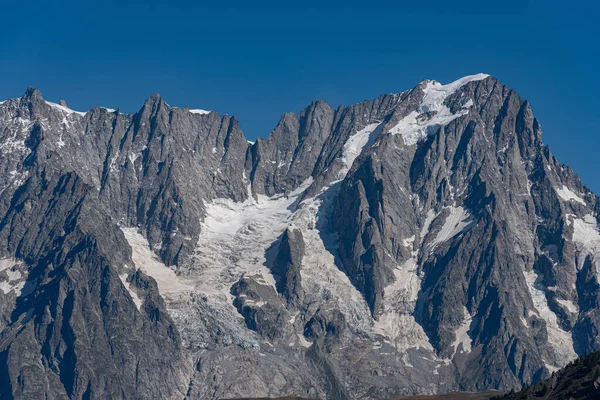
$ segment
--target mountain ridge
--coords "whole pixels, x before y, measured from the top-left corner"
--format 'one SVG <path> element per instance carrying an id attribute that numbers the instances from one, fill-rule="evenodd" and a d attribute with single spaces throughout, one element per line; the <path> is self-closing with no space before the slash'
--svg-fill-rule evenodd
<path id="1" fill-rule="evenodd" d="M 131 353 L 152 380 L 160 376 L 153 363 L 158 358 L 173 365 L 169 385 L 120 385 L 126 396 L 168 397 L 179 393 L 194 398 L 302 395 L 323 398 L 375 398 L 465 390 L 510 389 L 536 381 L 577 356 L 598 348 L 599 341 L 592 333 L 600 324 L 598 272 L 600 201 L 569 168 L 558 163 L 541 140 L 541 128 L 528 103 L 493 77 L 475 74 L 444 86 L 428 79 L 407 91 L 335 109 L 317 100 L 300 112 L 284 114 L 269 137 L 249 145 L 236 118 L 172 107 L 153 94 L 136 114 L 121 114 L 97 106 L 83 115 L 42 99 L 40 91 L 29 89 L 23 98 L 0 102 L 0 141 L 3 154 L 0 203 L 3 270 L 2 287 L 5 298 L 0 338 L 19 327 L 49 332 L 63 311 L 51 313 L 50 308 L 73 310 L 50 339 L 22 334 L 0 340 L 0 354 L 10 367 L 1 373 L 11 384 L 11 396 L 25 397 L 24 387 L 38 396 L 61 397 L 101 396 L 107 389 L 93 368 L 75 368 L 79 361 L 91 366 L 100 355 L 84 349 L 80 341 L 95 340 L 94 321 L 120 316 L 106 331 L 106 346 L 127 346 L 143 340 L 141 331 L 132 333 L 126 315 L 148 328 L 142 332 L 159 345 L 147 354 Z M 28 258 L 24 249 L 38 248 L 41 243 L 51 243 L 83 261 L 77 265 L 41 246 L 39 257 Z M 89 226 L 89 212 L 78 222 L 79 209 L 92 210 L 107 223 L 80 235 L 72 226 Z M 98 291 L 81 280 L 69 281 L 70 273 L 114 283 L 110 292 Z M 24 361 L 12 348 L 18 344 L 40 352 L 39 361 Z M 49 387 L 16 382 L 25 367 L 34 372 L 30 381 L 55 382 Z M 43 293 L 53 293 L 46 308 L 26 309 L 25 304 L 35 304 Z M 83 243 L 107 243 L 88 256 L 86 245 L 66 246 L 84 239 Z M 98 276 L 99 259 L 107 266 Z"/>
<path id="2" fill-rule="evenodd" d="M 29 86 L 21 97 L 8 98 L 4 100 L 0 101 L 0 104 L 10 101 L 20 100 L 24 97 L 38 96 L 48 104 L 52 106 L 63 110 L 69 113 L 75 113 L 84 116 L 97 108 L 104 109 L 111 113 L 127 115 L 136 114 L 141 111 L 120 112 L 119 108 L 115 109 L 99 105 L 95 105 L 86 111 L 79 111 L 72 109 L 68 106 L 66 101 L 61 99 L 58 103 L 51 102 L 43 99 L 40 89 L 34 86 Z M 160 92 L 154 92 L 143 101 L 143 105 L 149 102 L 162 101 L 167 106 L 172 109 L 179 109 L 201 115 L 205 115 L 214 112 L 221 116 L 229 116 L 236 118 L 235 116 L 228 113 L 224 113 L 214 110 L 192 109 L 188 105 L 181 107 L 177 106 L 173 106 L 166 102 Z M 405 90 L 397 93 L 389 93 L 383 94 L 374 99 L 365 99 L 359 102 L 350 105 L 372 102 L 380 98 L 387 96 L 398 96 L 404 93 L 418 88 L 430 82 L 441 84 L 438 80 L 424 78 L 412 89 Z M 289 111 L 281 114 L 280 121 L 288 114 L 294 116 L 319 103 L 323 103 L 333 109 L 335 108 L 325 99 L 316 99 L 311 101 L 311 104 L 307 106 L 298 112 L 294 111 Z M 459 85 L 462 80 L 476 79 L 490 77 L 494 79 L 491 75 L 483 73 L 472 74 L 465 76 L 451 83 Z M 336 110 L 347 107 L 349 107 L 343 104 L 339 104 L 335 109 Z M 253 140 L 260 139 L 266 140 L 268 137 L 258 137 Z"/>

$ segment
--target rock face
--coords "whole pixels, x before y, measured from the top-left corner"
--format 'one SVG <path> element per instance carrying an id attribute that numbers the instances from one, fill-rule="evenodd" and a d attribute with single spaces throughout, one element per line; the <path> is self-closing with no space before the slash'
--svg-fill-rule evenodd
<path id="1" fill-rule="evenodd" d="M 600 263 L 599 200 L 568 167 L 559 163 L 542 142 L 540 125 L 527 102 L 494 78 L 479 73 L 446 85 L 427 80 L 408 91 L 334 109 L 320 100 L 298 113 L 286 113 L 268 138 L 248 143 L 235 118 L 208 111 L 171 107 L 158 95 L 152 95 L 135 115 L 97 107 L 84 114 L 45 100 L 35 88 L 0 105 L 0 398 L 217 398 L 295 396 L 332 399 L 377 398 L 465 390 L 512 389 L 538 381 L 578 356 L 600 349 Z"/>
<path id="2" fill-rule="evenodd" d="M 287 302 L 301 308 L 304 301 L 304 295 L 301 282 L 301 273 L 302 261 L 305 250 L 305 244 L 300 230 L 293 228 L 288 228 L 283 234 L 279 247 L 276 259 L 275 259 L 271 270 L 276 279 L 276 288 L 285 298 Z"/>
<path id="3" fill-rule="evenodd" d="M 523 400 L 546 399 L 552 398 L 561 399 L 594 400 L 600 395 L 600 352 L 596 352 L 589 355 L 584 358 L 578 359 L 559 371 L 552 374 L 552 377 L 522 390 L 516 393 L 512 393 L 505 396 L 498 396 L 498 400 Z"/>
<path id="4" fill-rule="evenodd" d="M 178 334 L 151 277 L 138 276 L 136 286 L 148 281 L 148 287 L 137 290 L 145 296 L 144 309 L 137 309 L 119 277 L 128 275 L 131 252 L 121 232 L 100 209 L 94 187 L 87 186 L 73 173 L 60 174 L 42 170 L 33 175 L 13 194 L 0 225 L 2 252 L 22 260 L 28 267 L 23 284 L 13 286 L 3 297 L 10 296 L 13 310 L 4 309 L 1 337 L 2 381 L 0 397 L 32 399 L 46 398 L 147 397 L 163 398 L 184 394 L 181 384 L 186 368 Z"/>

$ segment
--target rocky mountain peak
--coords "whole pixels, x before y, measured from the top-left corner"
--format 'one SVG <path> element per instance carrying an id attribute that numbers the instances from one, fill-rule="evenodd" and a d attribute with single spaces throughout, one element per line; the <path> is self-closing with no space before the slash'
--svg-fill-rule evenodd
<path id="1" fill-rule="evenodd" d="M 97 106 L 85 114 L 45 100 L 32 88 L 20 99 L 0 103 L 0 269 L 0 349 L 2 396 L 41 398 L 118 396 L 150 398 L 186 397 L 197 398 L 268 397 L 299 394 L 323 398 L 374 398 L 458 390 L 508 389 L 535 382 L 580 355 L 600 348 L 596 333 L 600 327 L 600 201 L 567 166 L 562 165 L 541 141 L 541 127 L 526 100 L 494 78 L 479 73 L 447 84 L 426 80 L 409 90 L 335 109 L 319 100 L 297 113 L 285 113 L 270 135 L 249 145 L 236 118 L 204 110 L 171 107 L 158 95 L 151 96 L 137 113 L 124 115 Z"/>
<path id="2" fill-rule="evenodd" d="M 27 101 L 39 100 L 43 100 L 43 98 L 41 93 L 37 88 L 33 87 L 28 87 L 27 89 L 21 98 L 22 100 Z"/>
<path id="3" fill-rule="evenodd" d="M 155 92 L 147 98 L 144 104 L 147 105 L 152 105 L 160 103 L 164 101 L 160 94 L 161 93 Z"/>

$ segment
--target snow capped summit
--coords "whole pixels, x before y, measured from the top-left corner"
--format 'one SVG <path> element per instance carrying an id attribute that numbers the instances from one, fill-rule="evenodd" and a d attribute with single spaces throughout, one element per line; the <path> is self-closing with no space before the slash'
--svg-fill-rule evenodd
<path id="1" fill-rule="evenodd" d="M 466 101 L 461 109 L 453 113 L 445 103 L 447 99 L 465 85 L 471 82 L 480 81 L 490 76 L 486 74 L 477 74 L 464 77 L 446 85 L 443 85 L 436 81 L 425 81 L 425 85 L 421 87 L 424 94 L 423 99 L 417 108 L 404 118 L 395 126 L 390 129 L 391 134 L 399 134 L 403 136 L 405 144 L 409 146 L 414 145 L 428 136 L 441 126 L 446 125 L 459 117 L 467 114 L 472 104 L 472 100 Z"/>
<path id="2" fill-rule="evenodd" d="M 421 104 L 418 108 L 418 111 L 423 112 L 439 111 L 447 98 L 453 94 L 463 86 L 471 82 L 479 81 L 487 78 L 490 76 L 482 73 L 474 75 L 466 76 L 448 84 L 444 85 L 436 81 L 428 81 L 426 85 L 423 89 L 425 95 Z"/>

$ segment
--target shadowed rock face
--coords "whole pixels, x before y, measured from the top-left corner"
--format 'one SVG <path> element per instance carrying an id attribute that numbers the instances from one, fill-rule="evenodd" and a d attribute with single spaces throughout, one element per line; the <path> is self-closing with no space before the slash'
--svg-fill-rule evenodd
<path id="1" fill-rule="evenodd" d="M 276 286 L 278 291 L 284 296 L 288 303 L 295 305 L 296 307 L 300 307 L 304 301 L 304 295 L 301 283 L 301 275 L 300 271 L 305 250 L 305 244 L 300 230 L 292 228 L 287 228 L 280 241 L 278 252 L 271 271 L 277 278 Z"/>
<path id="2" fill-rule="evenodd" d="M 137 287 L 148 281 L 148 286 L 138 291 L 145 296 L 144 308 L 138 311 L 119 279 L 119 271 L 127 276 L 126 262 L 130 264 L 131 252 L 121 232 L 101 210 L 95 195 L 95 189 L 86 185 L 73 173 L 58 174 L 42 169 L 15 192 L 0 224 L 2 251 L 23 260 L 29 267 L 25 284 L 10 313 L 6 309 L 0 338 L 3 383 L 0 392 L 2 398 L 31 398 L 160 397 L 174 396 L 182 392 L 181 380 L 186 369 L 177 331 L 151 278 L 137 275 Z"/>
<path id="3" fill-rule="evenodd" d="M 595 352 L 583 358 L 574 361 L 564 368 L 555 373 L 549 378 L 529 387 L 525 388 L 518 392 L 509 394 L 498 398 L 504 400 L 522 400 L 545 399 L 554 398 L 559 399 L 563 398 L 583 400 L 590 400 L 597 399 L 600 392 L 600 352 Z"/>
<path id="4" fill-rule="evenodd" d="M 294 396 L 318 398 L 382 398 L 463 390 L 510 389 L 537 381 L 581 354 L 599 349 L 600 201 L 568 167 L 559 163 L 542 143 L 540 126 L 527 102 L 492 77 L 477 74 L 447 85 L 427 80 L 408 91 L 334 109 L 320 100 L 298 113 L 285 114 L 268 138 L 249 145 L 234 117 L 170 106 L 158 95 L 152 95 L 135 115 L 97 107 L 83 114 L 44 100 L 36 88 L 0 104 L 0 382 L 2 398 L 216 398 Z"/>

